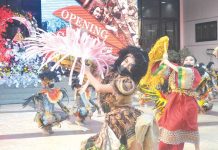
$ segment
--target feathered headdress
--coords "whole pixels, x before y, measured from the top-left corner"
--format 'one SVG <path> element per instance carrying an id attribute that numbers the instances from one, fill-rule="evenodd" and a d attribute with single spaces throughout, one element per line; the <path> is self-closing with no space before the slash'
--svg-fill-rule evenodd
<path id="1" fill-rule="evenodd" d="M 104 42 L 100 41 L 98 38 L 94 38 L 79 29 L 73 29 L 69 26 L 66 30 L 66 36 L 57 35 L 53 33 L 48 33 L 42 30 L 38 30 L 41 31 L 37 33 L 36 37 L 32 37 L 25 39 L 24 44 L 25 42 L 26 48 L 26 57 L 29 58 L 35 57 L 37 55 L 44 56 L 44 58 L 40 68 L 41 70 L 49 62 L 56 60 L 56 62 L 52 69 L 53 70 L 59 66 L 61 62 L 65 60 L 66 58 L 73 57 L 71 64 L 71 68 L 70 75 L 69 84 L 71 84 L 72 76 L 78 58 L 80 58 L 81 66 L 79 77 L 80 81 L 80 85 L 82 82 L 84 77 L 85 67 L 85 63 L 87 60 L 95 63 L 97 67 L 97 71 L 102 78 L 104 77 L 104 72 L 108 70 L 108 66 L 114 62 L 115 58 L 111 53 L 112 52 L 111 48 L 107 47 Z"/>

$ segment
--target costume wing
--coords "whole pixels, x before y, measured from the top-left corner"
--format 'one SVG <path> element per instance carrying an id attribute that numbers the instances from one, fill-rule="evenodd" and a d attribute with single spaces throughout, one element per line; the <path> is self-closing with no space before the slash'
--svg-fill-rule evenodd
<path id="1" fill-rule="evenodd" d="M 27 100 L 23 103 L 22 107 L 23 105 L 23 108 L 27 106 L 32 100 L 33 102 L 34 108 L 39 107 L 35 105 L 39 105 L 37 104 L 42 103 L 43 99 L 43 96 L 39 93 L 38 93 L 34 95 L 33 95 L 28 98 L 24 99 Z"/>
<path id="2" fill-rule="evenodd" d="M 63 95 L 63 99 L 66 97 L 68 100 L 69 103 L 69 95 L 68 97 L 67 90 L 65 88 L 61 88 L 60 91 L 61 91 Z"/>
<path id="3" fill-rule="evenodd" d="M 143 101 L 147 102 L 150 101 L 154 102 L 155 104 L 154 109 L 156 113 L 156 118 L 159 119 L 159 118 L 163 112 L 164 109 L 167 103 L 167 99 L 166 98 L 159 90 L 153 89 L 152 90 L 146 89 L 145 88 L 142 90 L 143 94 L 143 98 L 142 96 Z"/>
<path id="4" fill-rule="evenodd" d="M 155 77 L 152 73 L 152 69 L 156 64 L 162 60 L 163 56 L 164 53 L 167 52 L 168 47 L 169 43 L 169 38 L 167 36 L 163 36 L 165 37 L 162 37 L 158 40 L 157 40 L 155 44 L 152 48 L 149 53 L 149 57 L 150 63 L 149 61 L 148 69 L 146 74 L 141 80 L 139 84 L 140 89 L 149 87 L 151 89 L 155 89 L 158 85 L 162 84 L 164 80 L 161 76 L 162 75 L 155 75 Z"/>
<path id="5" fill-rule="evenodd" d="M 166 53 L 168 48 L 169 42 L 169 38 L 166 36 L 164 36 L 157 40 L 155 44 L 152 48 L 149 53 L 149 60 L 148 69 L 146 74 L 141 80 L 139 83 L 139 88 L 140 90 L 143 94 L 143 100 L 146 101 L 151 101 L 155 103 L 155 107 L 154 108 L 156 113 L 156 117 L 158 120 L 163 111 L 167 103 L 167 101 L 163 94 L 158 90 L 156 88 L 160 85 L 164 83 L 164 80 L 161 74 L 155 74 L 154 76 L 152 69 L 157 66 L 159 66 L 159 64 L 163 57 L 164 53 Z"/>

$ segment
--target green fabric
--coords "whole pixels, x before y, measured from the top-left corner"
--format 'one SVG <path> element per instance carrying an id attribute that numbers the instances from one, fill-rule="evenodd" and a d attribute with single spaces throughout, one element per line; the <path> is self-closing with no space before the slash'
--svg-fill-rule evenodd
<path id="1" fill-rule="evenodd" d="M 154 76 L 158 74 L 158 73 L 166 68 L 166 65 L 164 64 L 162 64 L 158 67 L 160 68 L 157 68 L 153 74 Z"/>
<path id="2" fill-rule="evenodd" d="M 121 144 L 119 148 L 119 150 L 127 150 L 125 145 Z"/>
<path id="3" fill-rule="evenodd" d="M 181 88 L 182 86 L 182 78 L 183 74 L 182 76 L 183 71 L 182 67 L 178 67 L 178 87 Z"/>

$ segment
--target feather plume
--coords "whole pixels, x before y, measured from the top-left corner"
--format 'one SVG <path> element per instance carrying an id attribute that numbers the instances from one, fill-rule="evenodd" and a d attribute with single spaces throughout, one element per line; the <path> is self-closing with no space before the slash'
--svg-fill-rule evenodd
<path id="1" fill-rule="evenodd" d="M 79 76 L 80 84 L 83 82 L 85 67 L 85 62 L 90 61 L 96 64 L 97 68 L 97 71 L 102 78 L 104 77 L 104 73 L 108 71 L 108 66 L 115 62 L 116 57 L 112 55 L 112 49 L 106 46 L 104 42 L 96 38 L 91 37 L 88 33 L 83 31 L 79 29 L 73 29 L 69 26 L 66 30 L 66 36 L 57 35 L 53 33 L 49 33 L 39 29 L 39 31 L 35 37 L 26 38 L 24 41 L 26 49 L 25 57 L 30 59 L 37 56 L 44 56 L 44 60 L 41 64 L 40 70 L 41 69 L 50 62 L 56 60 L 56 62 L 52 69 L 53 70 L 59 66 L 62 61 L 69 57 L 73 57 L 71 64 L 71 68 L 70 75 L 69 84 L 71 84 L 72 75 L 77 61 L 79 57 L 81 61 L 81 67 Z"/>

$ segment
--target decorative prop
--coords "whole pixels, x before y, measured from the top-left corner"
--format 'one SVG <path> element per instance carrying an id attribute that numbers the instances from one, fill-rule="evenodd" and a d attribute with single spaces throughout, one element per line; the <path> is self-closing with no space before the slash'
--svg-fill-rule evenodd
<path id="1" fill-rule="evenodd" d="M 150 60 L 147 73 L 146 74 L 141 80 L 139 84 L 140 86 L 140 88 L 146 88 L 155 89 L 159 84 L 163 83 L 163 79 L 164 80 L 160 75 L 155 75 L 155 77 L 152 73 L 152 69 L 154 66 L 155 65 L 161 61 L 164 53 L 167 52 L 169 43 L 169 38 L 166 36 L 164 36 L 159 39 L 152 48 L 150 52 L 149 53 L 149 60 Z"/>
<path id="2" fill-rule="evenodd" d="M 0 23 L 2 27 L 0 29 L 0 56 L 1 54 L 0 61 L 0 85 L 5 84 L 9 86 L 15 85 L 15 87 L 26 87 L 30 85 L 38 86 L 38 73 L 40 57 L 36 57 L 31 60 L 26 61 L 23 56 L 25 49 L 22 42 L 23 39 L 28 36 L 36 36 L 37 23 L 33 16 L 29 13 L 21 12 L 20 13 L 16 12 L 16 13 L 5 7 L 0 7 Z"/>
<path id="3" fill-rule="evenodd" d="M 85 69 L 85 65 L 87 61 L 91 61 L 93 63 L 97 66 L 97 71 L 102 78 L 104 77 L 104 73 L 108 71 L 108 66 L 114 62 L 115 58 L 111 53 L 111 48 L 105 46 L 105 43 L 96 38 L 94 38 L 79 29 L 73 29 L 69 26 L 66 30 L 66 36 L 62 36 L 52 33 L 48 33 L 42 30 L 39 32 L 37 32 L 37 36 L 35 37 L 26 38 L 24 42 L 26 49 L 27 47 L 25 57 L 30 59 L 38 55 L 40 56 L 44 56 L 44 58 L 39 69 L 41 69 L 50 62 L 55 60 L 57 61 L 51 70 L 53 70 L 59 66 L 66 58 L 73 57 L 71 64 L 71 68 L 70 75 L 69 84 L 71 84 L 72 77 L 76 64 L 79 59 L 81 66 L 79 76 L 80 84 L 82 84 L 84 76 Z"/>

